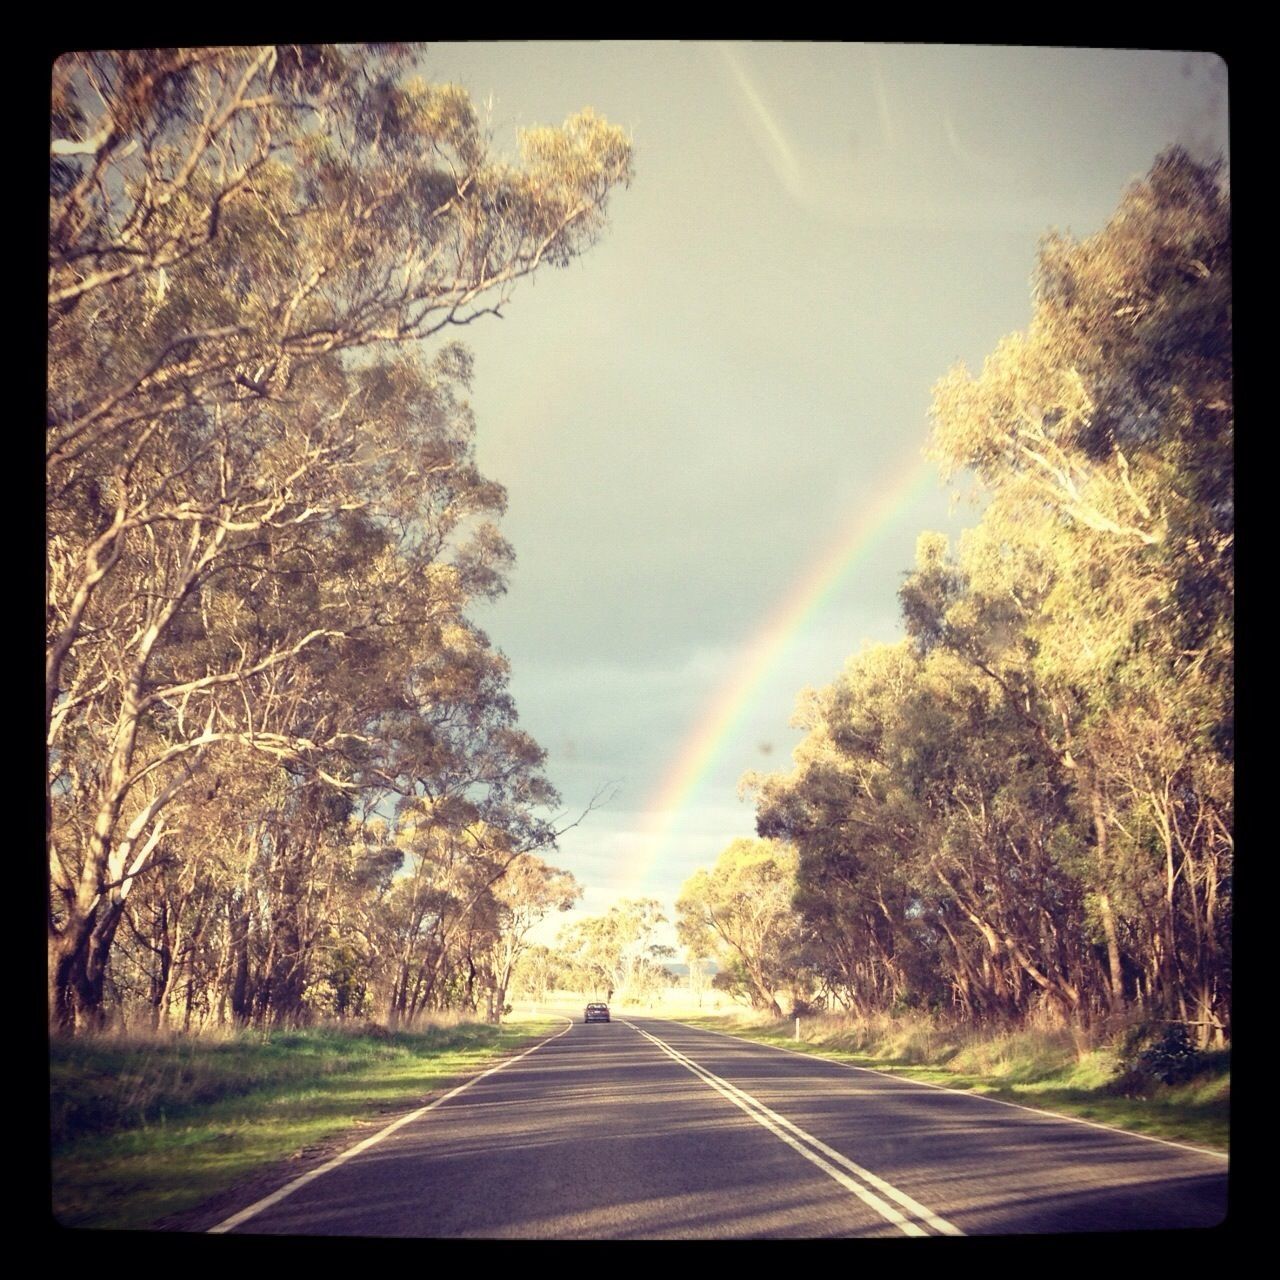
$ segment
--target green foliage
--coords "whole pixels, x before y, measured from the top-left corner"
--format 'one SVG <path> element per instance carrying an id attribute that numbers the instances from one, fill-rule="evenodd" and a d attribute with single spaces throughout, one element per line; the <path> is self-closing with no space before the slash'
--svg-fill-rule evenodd
<path id="1" fill-rule="evenodd" d="M 494 525 L 506 494 L 476 468 L 468 354 L 454 343 L 424 351 L 424 341 L 504 307 L 516 283 L 545 265 L 567 265 L 602 232 L 610 193 L 631 180 L 631 148 L 621 131 L 589 113 L 526 135 L 518 166 L 490 154 L 466 93 L 412 78 L 413 48 L 278 47 L 69 53 L 55 65 L 49 263 L 47 723 L 52 1005 L 62 1026 L 100 1022 L 115 996 L 170 1020 L 178 977 L 186 980 L 185 1020 L 221 1017 L 290 1020 L 366 1005 L 380 977 L 370 952 L 369 891 L 392 893 L 378 877 L 366 878 L 326 794 L 430 796 L 441 838 L 470 844 L 497 881 L 510 859 L 555 842 L 541 748 L 516 727 L 505 662 L 466 614 L 473 601 L 500 595 L 513 553 Z M 216 933 L 241 974 L 212 993 Z M 456 900 L 461 915 L 490 906 L 483 883 Z M 429 979 L 443 992 L 453 981 L 431 957 Z"/>
<path id="2" fill-rule="evenodd" d="M 684 946 L 699 955 L 714 956 L 719 967 L 714 985 L 738 993 L 746 993 L 756 1007 L 778 1009 L 777 992 L 784 985 L 793 985 L 799 960 L 799 922 L 792 905 L 797 865 L 795 849 L 773 841 L 737 839 L 723 851 L 710 872 L 698 871 L 683 887 L 677 905 L 677 931 Z"/>
<path id="3" fill-rule="evenodd" d="M 557 941 L 557 959 L 564 968 L 574 989 L 609 998 L 614 994 L 618 1003 L 642 999 L 666 981 L 665 972 L 658 962 L 670 954 L 670 950 L 652 941 L 656 931 L 666 918 L 657 899 L 620 899 L 604 916 L 588 917 L 562 930 Z"/>
<path id="4" fill-rule="evenodd" d="M 829 688 L 804 695 L 799 716 L 808 732 L 790 773 L 754 778 L 759 833 L 792 842 L 798 851 L 795 900 L 809 938 L 809 966 L 837 1002 L 855 1014 L 919 1004 L 993 1022 L 1123 1020 L 1131 1003 L 1198 1025 L 1202 1044 L 1227 1037 L 1230 1023 L 1230 924 L 1233 845 L 1232 734 L 1233 503 L 1229 194 L 1221 165 L 1199 165 L 1178 149 L 1163 154 L 1102 230 L 1082 242 L 1055 234 L 1042 245 L 1031 325 L 1001 342 L 977 375 L 956 367 L 935 388 L 933 451 L 946 470 L 974 473 L 989 498 L 979 522 L 953 549 L 943 535 L 925 532 L 900 597 L 908 641 L 860 653 Z"/>
<path id="5" fill-rule="evenodd" d="M 1185 1024 L 1177 1022 L 1152 1024 L 1139 1022 L 1127 1030 L 1122 1039 L 1118 1053 L 1120 1072 L 1110 1086 L 1112 1092 L 1124 1096 L 1143 1096 L 1162 1084 L 1168 1086 L 1185 1083 L 1199 1076 L 1219 1073 L 1229 1057 L 1226 1051 L 1206 1051 L 1197 1047 Z"/>

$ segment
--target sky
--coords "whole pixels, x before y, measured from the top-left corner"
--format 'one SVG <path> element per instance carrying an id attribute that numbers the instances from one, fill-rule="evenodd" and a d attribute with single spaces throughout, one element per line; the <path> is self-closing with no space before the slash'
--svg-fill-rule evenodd
<path id="1" fill-rule="evenodd" d="M 518 557 L 504 597 L 473 615 L 507 657 L 521 724 L 547 751 L 546 773 L 562 795 L 565 831 L 552 858 L 585 886 L 578 914 L 600 914 L 620 897 L 657 896 L 672 918 L 681 884 L 737 838 L 754 835 L 754 807 L 738 786 L 745 772 L 787 770 L 801 732 L 790 723 L 802 688 L 827 686 L 855 652 L 902 637 L 896 594 L 924 529 L 959 534 L 977 515 L 925 456 L 932 385 L 959 361 L 976 372 L 1002 336 L 1027 325 L 1037 244 L 1051 228 L 1083 237 L 1097 231 L 1162 148 L 1180 142 L 1201 159 L 1227 151 L 1227 68 L 1216 55 L 1192 52 L 755 42 L 512 42 L 429 45 L 421 61 L 429 80 L 462 84 L 488 122 L 497 150 L 513 153 L 518 129 L 559 122 L 587 106 L 631 135 L 636 178 L 612 198 L 608 230 L 578 261 L 519 286 L 503 318 L 470 326 L 480 470 L 509 492 L 502 528 Z M 545 924 L 542 942 L 573 916 Z"/>

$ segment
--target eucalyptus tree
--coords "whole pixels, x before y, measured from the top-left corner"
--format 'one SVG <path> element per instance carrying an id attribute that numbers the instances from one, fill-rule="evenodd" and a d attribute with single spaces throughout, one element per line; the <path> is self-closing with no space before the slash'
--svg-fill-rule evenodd
<path id="1" fill-rule="evenodd" d="M 1209 1034 L 1226 1032 L 1230 1015 L 1228 929 L 1232 855 L 1234 516 L 1230 201 L 1223 167 L 1197 163 L 1177 149 L 1160 156 L 1147 177 L 1131 187 L 1107 227 L 1085 241 L 1053 236 L 1042 247 L 1033 319 L 1026 332 L 1005 339 L 976 378 L 957 368 L 937 387 L 935 447 L 947 465 L 971 467 L 992 496 L 981 524 L 950 569 L 919 572 L 903 597 L 918 637 L 946 644 L 996 681 L 1057 754 L 1091 830 L 1078 863 L 1107 956 L 1109 1002 L 1117 1010 L 1130 998 L 1153 1001 Z M 946 600 L 945 574 L 962 584 Z"/>
<path id="2" fill-rule="evenodd" d="M 851 661 L 834 686 L 809 700 L 809 736 L 797 747 L 795 771 L 757 779 L 759 830 L 794 841 L 798 851 L 795 905 L 826 960 L 817 970 L 840 1000 L 857 1013 L 951 1001 L 969 1016 L 1015 1018 L 1027 1012 L 1033 995 L 1041 992 L 1071 1014 L 1081 1006 L 1081 962 L 1074 941 L 1080 908 L 1069 877 L 1053 858 L 1064 803 L 1036 737 L 1008 707 L 997 687 L 945 649 L 924 655 L 905 642 L 873 648 Z"/>
<path id="3" fill-rule="evenodd" d="M 478 914 L 493 922 L 489 887 L 503 872 L 484 845 L 471 842 L 464 833 L 436 819 L 427 807 L 411 804 L 402 811 L 392 836 L 405 861 L 401 872 L 390 884 L 381 906 L 375 951 L 383 970 L 380 985 L 385 997 L 387 1015 L 393 1024 L 412 1020 L 420 1010 L 446 1006 L 452 993 L 458 941 L 473 929 Z"/>
<path id="4" fill-rule="evenodd" d="M 793 908 L 797 859 L 794 847 L 769 840 L 738 839 L 725 848 L 711 869 L 698 871 L 684 885 L 677 903 L 678 934 L 684 946 L 702 954 L 714 954 L 720 971 L 740 969 L 755 1005 L 781 1017 L 782 1010 L 777 998 L 779 990 L 793 986 L 800 945 L 800 920 Z"/>
<path id="5" fill-rule="evenodd" d="M 530 945 L 522 952 L 513 969 L 511 990 L 521 993 L 536 1004 L 544 1002 L 550 991 L 568 986 L 565 965 L 551 947 L 536 943 Z"/>
<path id="6" fill-rule="evenodd" d="M 748 776 L 746 783 L 756 793 L 758 834 L 792 844 L 797 852 L 794 904 L 803 921 L 815 969 L 837 1001 L 861 1015 L 900 1002 L 932 1002 L 940 997 L 935 937 L 919 907 L 923 890 L 908 868 L 908 855 L 920 836 L 920 807 L 894 777 L 886 739 L 917 676 L 920 660 L 906 644 L 873 647 L 849 660 L 840 676 L 824 690 L 806 690 L 800 697 L 795 723 L 807 732 L 795 750 L 792 771 Z"/>
<path id="7" fill-rule="evenodd" d="M 796 901 L 849 1002 L 883 1003 L 889 988 L 917 997 L 942 978 L 966 1014 L 1021 1017 L 1038 995 L 1073 1019 L 1123 1011 L 1130 1000 L 1199 1026 L 1202 1039 L 1229 1031 L 1233 719 L 1233 549 L 1230 214 L 1224 170 L 1175 150 L 1160 157 L 1101 232 L 1081 242 L 1055 234 L 1042 246 L 1031 325 L 1003 340 L 977 376 L 957 367 L 935 389 L 933 449 L 949 470 L 970 469 L 990 501 L 954 551 L 940 534 L 924 534 L 900 597 L 908 641 L 861 655 L 829 689 L 808 696 L 801 709 L 808 731 L 791 774 L 757 778 L 759 832 L 793 841 L 799 852 Z"/>
<path id="8" fill-rule="evenodd" d="M 672 949 L 654 941 L 658 929 L 667 920 L 657 899 L 620 899 L 604 915 L 588 917 L 563 928 L 558 937 L 557 952 L 572 970 L 582 992 L 623 1000 L 642 994 L 653 986 L 653 973 L 659 962 L 673 954 Z"/>
<path id="9" fill-rule="evenodd" d="M 508 550 L 484 518 L 500 510 L 503 495 L 474 471 L 465 355 L 448 349 L 428 365 L 415 355 L 423 340 L 502 309 L 516 281 L 544 265 L 565 265 L 599 234 L 610 191 L 630 178 L 630 149 L 620 132 L 589 114 L 524 135 L 519 167 L 491 158 L 464 92 L 411 79 L 413 50 L 275 47 L 82 53 L 62 57 L 54 70 L 49 281 L 47 716 L 51 1001 L 64 1024 L 99 1012 L 106 962 L 128 891 L 163 841 L 170 804 L 205 773 L 215 744 L 228 744 L 347 787 L 354 777 L 325 766 L 366 745 L 349 709 L 369 714 L 369 695 L 351 697 L 362 663 L 401 645 L 405 629 L 459 626 L 467 599 L 499 588 Z"/>
<path id="10" fill-rule="evenodd" d="M 568 911 L 581 898 L 582 888 L 572 873 L 551 866 L 533 854 L 521 854 L 509 863 L 491 889 L 496 911 L 496 929 L 486 961 L 492 979 L 486 1017 L 492 1022 L 499 1022 L 506 1010 L 506 1000 L 516 967 L 530 946 L 529 933 L 554 911 Z"/>

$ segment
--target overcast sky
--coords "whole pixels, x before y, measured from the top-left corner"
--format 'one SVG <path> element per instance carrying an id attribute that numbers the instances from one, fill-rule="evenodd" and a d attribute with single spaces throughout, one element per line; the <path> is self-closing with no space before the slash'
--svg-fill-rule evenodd
<path id="1" fill-rule="evenodd" d="M 556 861 L 585 884 L 584 911 L 597 914 L 619 896 L 657 895 L 670 907 L 682 883 L 736 837 L 754 834 L 754 812 L 737 787 L 747 769 L 786 769 L 799 734 L 789 723 L 801 688 L 826 685 L 864 644 L 900 638 L 896 594 L 922 529 L 958 530 L 974 520 L 922 461 L 932 385 L 958 360 L 976 370 L 1002 335 L 1026 325 L 1037 242 L 1049 228 L 1092 234 L 1163 147 L 1179 141 L 1201 157 L 1226 151 L 1226 67 L 1213 55 L 1176 52 L 763 43 L 525 43 L 432 45 L 423 59 L 428 78 L 467 87 L 504 149 L 520 127 L 557 123 L 586 106 L 630 131 L 635 149 L 635 183 L 614 197 L 606 235 L 576 263 L 519 288 L 503 320 L 476 324 L 463 335 L 476 354 L 474 395 L 481 469 L 509 490 L 503 529 L 518 555 L 505 598 L 476 616 L 509 661 L 522 724 L 549 752 L 547 770 L 572 818 L 603 792 L 613 797 L 563 837 Z M 815 565 L 853 548 L 842 573 L 814 584 Z M 801 625 L 770 633 L 788 607 Z"/>

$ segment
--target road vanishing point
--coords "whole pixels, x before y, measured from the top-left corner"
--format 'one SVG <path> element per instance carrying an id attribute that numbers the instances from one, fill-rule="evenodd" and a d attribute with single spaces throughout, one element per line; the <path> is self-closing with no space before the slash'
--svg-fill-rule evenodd
<path id="1" fill-rule="evenodd" d="M 1214 1153 L 1121 1132 L 657 1019 L 616 1019 L 610 1023 L 576 1023 L 392 1124 L 326 1163 L 212 1226 L 214 1232 L 331 1236 L 518 1239 L 767 1238 L 862 1238 L 1195 1229 L 1221 1224 L 1227 1213 L 1227 1159 Z"/>

